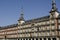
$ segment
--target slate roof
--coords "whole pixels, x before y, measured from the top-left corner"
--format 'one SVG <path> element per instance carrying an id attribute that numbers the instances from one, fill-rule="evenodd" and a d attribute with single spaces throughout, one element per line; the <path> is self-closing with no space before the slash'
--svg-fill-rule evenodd
<path id="1" fill-rule="evenodd" d="M 48 16 L 46 16 L 34 19 L 34 22 L 41 21 L 49 20 L 49 16 L 50 18 L 49 14 Z M 4 29 L 16 27 L 18 26 L 18 23 L 14 24 L 1 27 L 0 28 L 0 29 Z M 33 19 L 29 20 L 26 20 L 24 24 L 21 25 L 23 25 L 28 24 L 33 22 Z M 59 17 L 57 18 L 60 18 L 60 14 Z"/>

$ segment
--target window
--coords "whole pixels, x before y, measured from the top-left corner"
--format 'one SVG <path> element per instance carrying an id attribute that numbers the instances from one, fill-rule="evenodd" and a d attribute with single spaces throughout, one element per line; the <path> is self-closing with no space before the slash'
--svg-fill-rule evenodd
<path id="1" fill-rule="evenodd" d="M 30 34 L 28 32 L 27 37 L 30 37 Z"/>
<path id="2" fill-rule="evenodd" d="M 34 28 L 34 31 L 37 31 L 37 28 Z"/>
<path id="3" fill-rule="evenodd" d="M 4 36 L 0 36 L 0 38 L 5 38 L 4 37 Z M 0 40 L 1 40 L 2 39 L 0 39 Z"/>
<path id="4" fill-rule="evenodd" d="M 40 36 L 41 36 L 40 32 L 39 35 Z"/>
<path id="5" fill-rule="evenodd" d="M 36 33 L 34 33 L 34 36 L 38 36 L 38 34 Z"/>
<path id="6" fill-rule="evenodd" d="M 52 20 L 52 23 L 54 23 L 54 20 Z"/>
<path id="7" fill-rule="evenodd" d="M 18 30 L 18 33 L 22 33 L 22 30 Z"/>
<path id="8" fill-rule="evenodd" d="M 17 31 L 10 31 L 8 32 L 6 33 L 8 34 L 17 33 Z"/>
<path id="9" fill-rule="evenodd" d="M 60 35 L 60 30 L 59 32 L 59 37 Z"/>
<path id="10" fill-rule="evenodd" d="M 47 25 L 48 24 L 51 22 L 47 21 Z"/>
<path id="11" fill-rule="evenodd" d="M 51 29 L 49 28 L 51 27 L 47 26 L 47 30 Z"/>
<path id="12" fill-rule="evenodd" d="M 43 27 L 43 30 L 45 30 L 45 27 Z"/>
<path id="13" fill-rule="evenodd" d="M 35 37 L 34 33 L 31 33 L 32 38 L 34 35 Z"/>
<path id="14" fill-rule="evenodd" d="M 60 23 L 60 20 L 57 21 Z"/>
<path id="15" fill-rule="evenodd" d="M 6 37 L 10 38 L 14 38 L 18 36 L 16 35 L 9 35 Z"/>
<path id="16" fill-rule="evenodd" d="M 47 36 L 51 35 L 49 34 L 51 33 L 47 32 Z"/>
<path id="17" fill-rule="evenodd" d="M 22 37 L 22 34 L 20 34 L 19 37 Z"/>
<path id="18" fill-rule="evenodd" d="M 46 23 L 47 22 L 42 22 L 42 25 L 45 25 Z"/>
<path id="19" fill-rule="evenodd" d="M 4 33 L 5 32 L 0 32 L 0 35 L 3 35 Z"/>
<path id="20" fill-rule="evenodd" d="M 25 27 L 31 27 L 31 25 L 25 25 Z"/>
<path id="21" fill-rule="evenodd" d="M 55 32 L 52 32 L 52 35 L 55 35 Z"/>
<path id="22" fill-rule="evenodd" d="M 41 32 L 41 36 L 43 36 L 43 32 Z"/>
<path id="23" fill-rule="evenodd" d="M 55 29 L 55 26 L 52 26 L 52 29 Z"/>
<path id="24" fill-rule="evenodd" d="M 35 24 L 37 26 L 42 24 L 40 22 Z"/>
<path id="25" fill-rule="evenodd" d="M 59 28 L 60 30 L 60 26 L 59 24 Z"/>
<path id="26" fill-rule="evenodd" d="M 39 31 L 41 31 L 41 27 L 39 27 Z"/>

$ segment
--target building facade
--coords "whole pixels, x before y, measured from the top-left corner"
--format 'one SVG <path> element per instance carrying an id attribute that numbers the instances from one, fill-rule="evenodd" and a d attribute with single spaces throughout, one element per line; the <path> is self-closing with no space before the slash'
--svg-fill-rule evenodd
<path id="1" fill-rule="evenodd" d="M 0 40 L 60 40 L 60 15 L 58 9 L 57 11 L 55 0 L 52 0 L 52 8 L 49 13 L 50 13 L 50 15 L 39 18 L 28 20 L 26 21 L 23 16 L 23 12 L 21 13 L 21 17 L 19 19 L 17 24 L 14 24 L 3 27 L 0 27 Z M 23 9 L 23 8 L 22 7 L 22 9 Z"/>

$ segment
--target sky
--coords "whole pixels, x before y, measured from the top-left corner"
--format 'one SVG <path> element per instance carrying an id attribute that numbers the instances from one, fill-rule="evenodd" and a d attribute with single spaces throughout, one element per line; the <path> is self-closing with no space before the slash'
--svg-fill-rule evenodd
<path id="1" fill-rule="evenodd" d="M 52 4 L 52 0 L 0 0 L 0 26 L 5 26 L 18 23 L 18 21 L 17 20 L 19 19 L 21 12 L 21 8 L 23 4 L 24 17 L 25 20 L 29 20 L 34 18 L 38 18 L 49 15 L 49 11 L 51 10 Z M 56 0 L 56 6 L 58 9 L 59 12 L 60 10 L 60 0 Z"/>

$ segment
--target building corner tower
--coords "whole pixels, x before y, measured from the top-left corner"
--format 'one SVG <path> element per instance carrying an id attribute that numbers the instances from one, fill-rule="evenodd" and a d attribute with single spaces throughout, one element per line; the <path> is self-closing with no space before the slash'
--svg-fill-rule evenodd
<path id="1" fill-rule="evenodd" d="M 51 27 L 52 29 L 52 20 L 54 20 L 54 27 L 55 31 L 54 29 L 55 34 L 55 38 L 56 36 L 57 40 L 60 40 L 58 38 L 59 34 L 58 29 L 58 20 L 59 12 L 56 6 L 56 4 L 55 0 L 52 0 L 52 8 L 49 13 L 50 13 L 50 35 L 52 33 L 51 29 L 52 31 Z"/>

